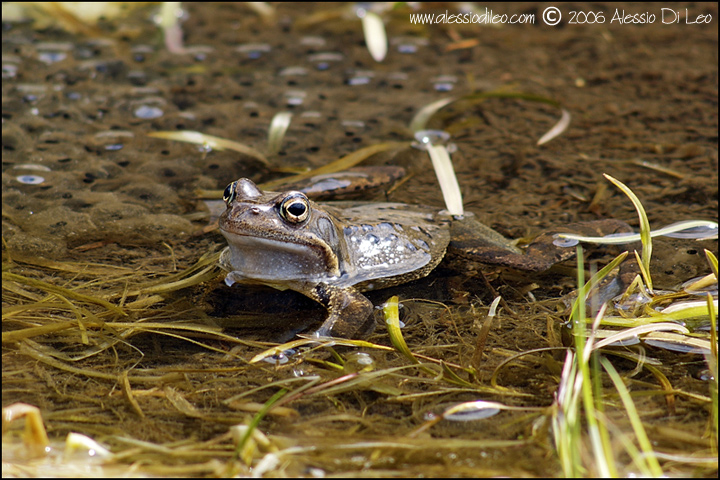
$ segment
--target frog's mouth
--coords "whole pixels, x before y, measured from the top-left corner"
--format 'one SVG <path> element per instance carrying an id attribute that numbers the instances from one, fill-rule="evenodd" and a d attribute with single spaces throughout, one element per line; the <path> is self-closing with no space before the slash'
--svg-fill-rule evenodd
<path id="1" fill-rule="evenodd" d="M 328 279 L 339 275 L 338 263 L 331 260 L 335 257 L 333 253 L 320 245 L 314 245 L 269 239 L 232 233 L 221 229 L 222 233 L 228 241 L 229 246 L 221 255 L 220 264 L 225 270 L 237 272 L 245 278 L 269 281 L 298 280 Z"/>

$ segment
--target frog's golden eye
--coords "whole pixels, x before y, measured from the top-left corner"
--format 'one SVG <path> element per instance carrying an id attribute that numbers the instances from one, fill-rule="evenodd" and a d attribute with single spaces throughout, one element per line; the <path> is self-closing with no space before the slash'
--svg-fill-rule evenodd
<path id="1" fill-rule="evenodd" d="M 294 192 L 284 199 L 279 205 L 280 215 L 287 221 L 293 223 L 301 223 L 308 218 L 310 211 L 309 201 L 305 195 L 299 192 Z"/>
<path id="2" fill-rule="evenodd" d="M 228 185 L 224 191 L 223 196 L 223 201 L 229 206 L 236 197 L 237 186 L 237 182 L 233 182 Z"/>

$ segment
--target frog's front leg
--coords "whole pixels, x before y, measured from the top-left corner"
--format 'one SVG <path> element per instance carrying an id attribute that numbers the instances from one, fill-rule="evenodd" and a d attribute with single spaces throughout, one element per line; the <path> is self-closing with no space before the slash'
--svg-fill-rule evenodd
<path id="1" fill-rule="evenodd" d="M 482 263 L 500 265 L 528 271 L 543 271 L 549 269 L 552 265 L 573 258 L 576 252 L 576 248 L 561 247 L 554 243 L 556 233 L 572 233 L 587 236 L 603 236 L 615 233 L 626 232 L 631 232 L 632 228 L 627 224 L 619 220 L 609 219 L 575 223 L 562 226 L 540 235 L 533 240 L 523 252 L 513 245 L 509 241 L 493 230 L 492 235 L 488 235 L 489 228 L 478 221 L 472 215 L 461 219 L 452 219 L 451 224 L 451 240 L 448 250 L 459 256 L 473 259 Z"/>
<path id="2" fill-rule="evenodd" d="M 346 338 L 357 338 L 365 336 L 372 332 L 374 325 L 372 316 L 373 304 L 361 293 L 353 287 L 339 287 L 324 283 L 314 284 L 292 285 L 291 288 L 300 292 L 327 307 L 328 315 L 325 321 L 315 333 L 319 336 L 330 336 Z"/>

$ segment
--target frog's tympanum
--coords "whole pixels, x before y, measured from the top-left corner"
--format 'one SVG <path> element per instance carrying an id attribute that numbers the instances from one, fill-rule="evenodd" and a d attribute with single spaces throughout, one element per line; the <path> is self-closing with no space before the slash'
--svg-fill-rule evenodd
<path id="1" fill-rule="evenodd" d="M 226 283 L 246 283 L 267 285 L 281 290 L 292 289 L 326 306 L 328 313 L 326 320 L 317 331 L 318 335 L 350 338 L 368 330 L 373 304 L 359 292 L 396 285 L 426 276 L 441 261 L 447 250 L 473 256 L 481 262 L 506 265 L 527 270 L 543 270 L 555 263 L 571 257 L 575 249 L 554 247 L 550 233 L 540 237 L 523 253 L 498 233 L 468 216 L 460 220 L 438 212 L 435 208 L 394 203 L 340 202 L 317 204 L 300 191 L 263 192 L 251 181 L 244 178 L 230 184 L 224 192 L 226 209 L 219 219 L 219 226 L 229 245 L 222 253 L 219 264 L 227 271 Z M 623 222 L 609 220 L 566 226 L 562 230 L 589 234 L 606 234 L 630 228 Z"/>

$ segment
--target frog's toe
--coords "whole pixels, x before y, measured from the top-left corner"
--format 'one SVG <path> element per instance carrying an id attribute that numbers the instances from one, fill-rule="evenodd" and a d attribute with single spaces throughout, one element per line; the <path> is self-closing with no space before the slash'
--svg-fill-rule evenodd
<path id="1" fill-rule="evenodd" d="M 612 219 L 605 219 L 592 221 L 572 223 L 555 229 L 551 232 L 547 232 L 540 235 L 527 247 L 525 253 L 527 270 L 543 271 L 555 264 L 573 258 L 577 250 L 573 247 L 558 246 L 555 241 L 557 233 L 571 233 L 586 236 L 594 236 L 599 237 L 617 233 L 633 232 L 632 227 L 623 221 Z"/>
<path id="2" fill-rule="evenodd" d="M 342 317 L 337 315 L 328 317 L 324 323 L 313 333 L 314 336 L 321 337 L 333 337 L 353 339 L 360 339 L 365 338 L 371 334 L 375 329 L 376 324 L 372 315 L 372 306 L 369 312 L 362 321 L 360 316 L 349 318 Z"/>
<path id="3" fill-rule="evenodd" d="M 325 284 L 319 284 L 307 294 L 315 300 L 326 306 L 328 310 L 328 317 L 314 335 L 319 336 L 329 336 L 345 338 L 358 338 L 369 335 L 374 329 L 374 322 L 372 317 L 373 305 L 367 298 L 354 288 L 341 288 Z"/>

